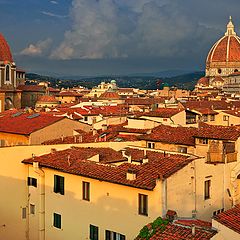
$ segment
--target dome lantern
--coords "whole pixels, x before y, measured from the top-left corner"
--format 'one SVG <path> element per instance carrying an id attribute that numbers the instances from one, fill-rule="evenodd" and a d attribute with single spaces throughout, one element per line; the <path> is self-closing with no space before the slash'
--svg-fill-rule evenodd
<path id="1" fill-rule="evenodd" d="M 234 25 L 232 21 L 232 17 L 230 15 L 229 19 L 229 23 L 227 25 L 227 33 L 226 31 L 225 36 L 231 36 L 232 35 L 236 36 L 236 32 L 234 30 Z"/>

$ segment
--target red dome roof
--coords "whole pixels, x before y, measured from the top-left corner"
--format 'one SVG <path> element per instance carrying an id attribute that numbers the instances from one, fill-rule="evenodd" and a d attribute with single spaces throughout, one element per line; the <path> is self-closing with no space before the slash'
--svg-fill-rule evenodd
<path id="1" fill-rule="evenodd" d="M 210 85 L 209 84 L 209 79 L 207 77 L 203 77 L 199 79 L 197 83 L 197 84 L 201 85 L 199 84 L 206 86 Z"/>
<path id="2" fill-rule="evenodd" d="M 13 62 L 13 60 L 10 48 L 7 42 L 2 34 L 0 32 L 0 61 L 6 61 Z"/>
<path id="3" fill-rule="evenodd" d="M 119 97 L 118 93 L 111 91 L 108 91 L 104 92 L 104 93 L 100 95 L 99 99 L 104 100 L 113 99 L 111 100 L 116 100 L 120 99 L 120 95 Z"/>
<path id="4" fill-rule="evenodd" d="M 207 63 L 216 62 L 240 62 L 240 39 L 238 36 L 232 35 L 228 35 L 230 36 L 225 36 L 222 38 L 216 43 L 214 45 L 210 51 L 207 58 Z"/>

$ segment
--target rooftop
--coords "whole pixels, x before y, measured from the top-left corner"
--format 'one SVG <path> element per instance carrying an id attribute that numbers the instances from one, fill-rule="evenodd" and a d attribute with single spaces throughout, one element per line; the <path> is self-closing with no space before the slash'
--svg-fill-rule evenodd
<path id="1" fill-rule="evenodd" d="M 28 135 L 36 131 L 52 124 L 63 119 L 65 117 L 56 117 L 51 114 L 43 113 L 29 113 L 22 111 L 12 110 L 11 110 L 4 112 L 0 113 L 0 132 L 12 133 L 15 134 Z"/>
<path id="2" fill-rule="evenodd" d="M 240 234 L 240 204 L 239 204 L 234 207 L 233 208 L 223 212 L 214 217 L 214 221 L 215 220 L 221 224 L 227 227 Z"/>
<path id="3" fill-rule="evenodd" d="M 60 151 L 55 151 L 51 153 L 24 160 L 23 163 L 31 164 L 34 162 L 39 162 L 40 166 L 43 167 L 49 168 L 68 173 L 114 183 L 149 190 L 153 190 L 156 185 L 156 181 L 159 179 L 165 179 L 184 167 L 195 159 L 197 159 L 184 155 L 178 154 L 170 155 L 166 155 L 160 152 L 154 151 L 146 151 L 148 162 L 140 165 L 128 163 L 127 160 L 120 151 L 116 151 L 110 148 L 83 148 L 73 147 L 73 148 Z M 127 180 L 126 174 L 129 169 L 136 171 L 136 180 Z M 98 158 L 99 162 L 88 160 L 94 156 Z M 122 164 L 117 166 L 111 163 L 116 162 L 123 162 Z M 131 155 L 131 149 L 129 149 L 127 154 Z M 132 154 L 136 154 L 136 151 Z"/>

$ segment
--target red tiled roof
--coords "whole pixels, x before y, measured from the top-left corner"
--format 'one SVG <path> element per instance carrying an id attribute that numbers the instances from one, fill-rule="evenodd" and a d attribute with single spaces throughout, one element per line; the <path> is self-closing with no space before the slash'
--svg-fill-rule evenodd
<path id="1" fill-rule="evenodd" d="M 0 61 L 4 61 L 13 62 L 13 59 L 10 48 L 6 40 L 2 34 L 0 32 Z"/>
<path id="2" fill-rule="evenodd" d="M 195 108 L 197 109 L 193 109 L 191 110 L 195 110 L 203 115 L 216 115 L 219 113 L 211 109 L 207 108 Z"/>
<path id="3" fill-rule="evenodd" d="M 155 232 L 150 238 L 145 238 L 137 237 L 136 240 L 144 240 L 148 239 L 153 240 L 210 240 L 217 232 L 216 230 L 212 229 L 211 224 L 211 223 L 203 221 L 196 219 L 192 219 L 186 220 L 188 219 L 184 220 L 177 220 L 163 224 L 159 227 L 156 227 Z M 152 223 L 146 225 L 150 232 L 152 231 L 153 227 Z M 192 224 L 194 224 L 195 228 L 195 233 L 193 236 L 192 231 Z"/>
<path id="4" fill-rule="evenodd" d="M 165 98 L 127 98 L 125 101 L 126 104 L 131 105 L 150 105 L 158 103 L 163 103 L 165 100 Z"/>
<path id="5" fill-rule="evenodd" d="M 227 110 L 230 108 L 234 107 L 234 106 L 238 107 L 240 105 L 240 101 L 227 102 L 223 100 L 218 100 L 210 101 L 204 100 L 202 101 L 188 101 L 184 103 L 181 103 L 185 109 L 191 109 L 189 110 L 196 109 L 207 108 L 215 110 Z"/>
<path id="6" fill-rule="evenodd" d="M 41 102 L 48 103 L 46 102 L 53 103 L 58 103 L 58 102 L 54 96 L 44 95 L 39 97 L 37 102 Z"/>
<path id="7" fill-rule="evenodd" d="M 201 84 L 205 86 L 208 86 L 209 84 L 209 79 L 207 77 L 203 77 L 198 80 L 197 84 Z"/>
<path id="8" fill-rule="evenodd" d="M 26 113 L 19 111 L 19 112 L 15 110 L 14 111 L 10 111 L 1 113 L 0 116 L 0 132 L 4 132 L 16 134 L 27 135 L 31 134 L 31 133 L 48 126 L 54 123 L 63 119 L 65 117 L 56 117 L 51 114 L 43 113 L 34 113 L 32 114 Z"/>
<path id="9" fill-rule="evenodd" d="M 214 125 L 210 125 L 203 123 L 199 123 L 199 127 L 197 132 L 194 135 L 194 137 L 204 138 L 213 139 L 229 140 L 236 141 L 240 136 L 240 127 L 236 126 L 224 126 Z"/>
<path id="10" fill-rule="evenodd" d="M 222 111 L 222 112 L 233 116 L 240 117 L 240 110 L 236 109 L 237 110 L 230 110 Z"/>
<path id="11" fill-rule="evenodd" d="M 239 62 L 240 60 L 240 39 L 238 36 L 234 36 L 232 35 L 230 36 L 226 36 L 221 39 L 217 42 L 211 50 L 208 56 L 207 60 L 207 64 L 211 63 L 212 62 Z"/>
<path id="12" fill-rule="evenodd" d="M 101 100 L 111 100 L 109 99 L 116 100 L 121 99 L 121 98 L 117 92 L 109 91 L 105 91 L 107 92 L 102 93 L 99 98 Z"/>
<path id="13" fill-rule="evenodd" d="M 227 227 L 240 234 L 240 204 L 239 204 L 234 207 L 233 208 L 221 213 L 214 217 L 214 221 L 215 220 L 221 224 Z"/>
<path id="14" fill-rule="evenodd" d="M 208 230 L 201 228 L 196 228 L 194 237 L 192 234 L 192 230 L 191 227 L 188 227 L 180 225 L 173 224 L 169 223 L 166 227 L 167 228 L 163 231 L 160 229 L 158 229 L 154 235 L 154 236 L 151 237 L 150 240 L 209 240 L 218 232 L 211 230 L 208 229 Z"/>
<path id="15" fill-rule="evenodd" d="M 80 97 L 84 96 L 83 95 L 82 93 L 79 93 L 75 91 L 63 91 L 59 92 L 58 96 L 68 96 L 72 97 L 70 96 L 77 97 L 75 96 Z"/>
<path id="16" fill-rule="evenodd" d="M 110 164 L 109 163 L 117 160 L 120 161 L 125 161 L 121 153 L 108 148 L 78 148 L 74 147 L 74 148 L 58 151 L 33 158 L 23 160 L 23 163 L 31 164 L 34 162 L 39 162 L 40 166 L 54 169 L 72 174 L 78 175 L 100 180 L 129 186 L 149 190 L 153 190 L 156 185 L 156 180 L 160 178 L 167 178 L 194 160 L 194 159 L 179 154 L 164 156 L 164 154 L 159 152 L 147 151 L 148 163 L 139 165 L 128 163 L 123 163 L 118 166 Z M 126 175 L 129 168 L 133 169 L 136 173 L 136 180 L 127 180 Z M 96 155 L 99 154 L 99 162 L 95 162 L 88 159 Z"/>
<path id="17" fill-rule="evenodd" d="M 180 110 L 175 108 L 159 108 L 154 111 L 143 113 L 140 115 L 145 116 L 158 117 L 165 118 L 169 118 L 177 114 L 182 111 L 184 110 Z"/>
<path id="18" fill-rule="evenodd" d="M 187 145 L 194 146 L 195 144 L 194 137 L 193 137 L 197 132 L 197 128 L 189 127 L 173 127 L 165 125 L 161 125 L 153 129 L 151 133 L 144 136 L 140 136 L 139 139 L 144 140 L 150 141 L 167 142 L 167 143 Z"/>

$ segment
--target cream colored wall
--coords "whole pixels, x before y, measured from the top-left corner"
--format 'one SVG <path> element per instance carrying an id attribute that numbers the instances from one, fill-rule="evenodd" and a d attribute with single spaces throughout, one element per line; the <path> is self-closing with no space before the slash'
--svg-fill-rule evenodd
<path id="1" fill-rule="evenodd" d="M 192 146 L 183 145 L 177 144 L 172 144 L 161 142 L 154 142 L 155 144 L 155 149 L 158 149 L 175 152 L 178 152 L 178 147 L 187 147 L 187 153 L 190 154 L 194 154 L 195 152 L 195 148 Z M 153 141 L 148 141 L 142 140 L 141 142 L 141 146 L 143 147 L 147 147 L 147 143 Z"/>
<path id="2" fill-rule="evenodd" d="M 91 224 L 99 227 L 99 239 L 105 239 L 105 230 L 111 230 L 126 235 L 127 239 L 133 239 L 144 225 L 152 221 L 161 214 L 161 194 L 159 194 L 161 188 L 161 184 L 153 191 L 148 191 L 92 179 L 60 172 L 44 168 L 45 176 L 45 203 L 46 235 L 46 239 L 69 239 L 73 240 L 82 239 L 89 239 L 89 225 Z M 149 212 L 148 216 L 142 216 L 138 214 L 138 195 L 139 193 L 148 195 Z M 53 192 L 54 180 L 54 174 L 56 174 L 64 177 L 65 191 L 64 195 L 57 194 Z M 82 200 L 82 181 L 90 182 L 90 201 Z M 62 215 L 62 229 L 53 228 L 53 214 L 54 212 Z M 39 206 L 37 192 L 31 194 L 30 200 Z M 34 177 L 38 177 L 33 173 L 30 169 L 30 175 Z M 37 217 L 32 225 L 37 224 Z"/>
<path id="3" fill-rule="evenodd" d="M 16 234 L 18 240 L 27 240 L 28 227 L 27 220 L 21 220 L 21 208 L 28 206 L 27 175 L 28 177 L 27 167 L 21 163 L 23 159 L 32 157 L 32 154 L 39 155 L 45 154 L 50 152 L 52 148 L 62 150 L 74 146 L 89 147 L 87 146 L 96 147 L 110 147 L 119 150 L 131 144 L 138 145 L 140 142 L 100 142 L 102 143 L 80 144 L 51 145 L 31 146 L 21 146 L 0 148 L 0 189 L 1 193 L 0 202 L 0 239 L 9 240 L 16 239 Z M 30 186 L 30 203 L 37 203 L 33 196 L 37 194 L 37 190 Z M 35 229 L 39 226 L 35 216 L 30 216 L 29 220 L 31 225 Z M 30 232 L 31 236 L 36 236 L 33 232 L 32 229 Z M 35 240 L 35 237 L 31 238 L 31 240 Z M 82 213 L 78 216 L 82 217 Z M 36 208 L 36 213 L 38 209 Z"/>
<path id="4" fill-rule="evenodd" d="M 30 144 L 33 145 L 41 144 L 43 142 L 48 140 L 60 138 L 62 136 L 72 136 L 73 134 L 73 130 L 81 129 L 85 131 L 90 131 L 91 126 L 81 123 L 77 121 L 70 120 L 70 119 L 65 118 L 55 123 L 37 131 L 32 133 L 30 136 Z"/>
<path id="5" fill-rule="evenodd" d="M 212 226 L 218 230 L 218 233 L 212 238 L 210 239 L 215 240 L 236 240 L 240 239 L 240 234 L 223 225 L 219 223 L 215 220 L 212 220 Z"/>
<path id="6" fill-rule="evenodd" d="M 219 110 L 219 114 L 217 116 L 216 114 L 215 120 L 215 124 L 218 125 L 228 126 L 235 125 L 239 125 L 240 123 L 240 118 L 229 114 L 224 113 L 220 111 Z M 223 121 L 223 117 L 226 116 L 227 116 L 229 120 L 227 121 Z"/>
<path id="7" fill-rule="evenodd" d="M 144 119 L 139 119 L 141 118 L 138 119 L 128 118 L 128 123 L 127 127 L 129 128 L 146 129 L 151 129 L 160 125 L 160 123 L 153 121 L 146 120 Z"/>
<path id="8" fill-rule="evenodd" d="M 181 111 L 183 112 L 180 112 L 169 118 L 156 117 L 144 116 L 140 117 L 143 119 L 149 120 L 165 124 L 166 125 L 185 125 L 186 123 L 186 115 L 185 111 Z"/>
<path id="9" fill-rule="evenodd" d="M 118 117 L 111 117 L 101 120 L 103 121 L 95 122 L 97 123 L 93 124 L 93 128 L 96 129 L 101 129 L 102 127 L 102 125 L 115 125 L 120 124 L 126 122 L 126 119 L 128 118 L 124 117 L 116 116 Z"/>
<path id="10" fill-rule="evenodd" d="M 178 113 L 172 117 L 172 119 L 174 123 L 174 124 L 184 126 L 186 123 L 186 112 L 184 111 L 182 111 Z"/>

